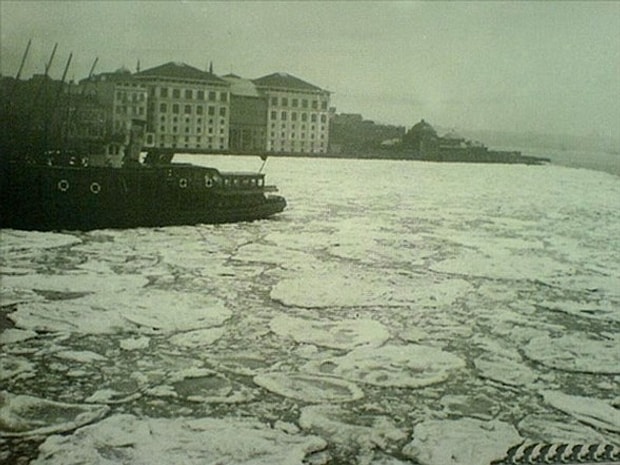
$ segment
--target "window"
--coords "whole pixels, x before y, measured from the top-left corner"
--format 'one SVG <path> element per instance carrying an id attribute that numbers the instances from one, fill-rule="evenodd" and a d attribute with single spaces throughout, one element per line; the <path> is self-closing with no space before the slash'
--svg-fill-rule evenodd
<path id="1" fill-rule="evenodd" d="M 282 106 L 288 106 L 288 98 L 284 97 L 282 99 Z"/>
<path id="2" fill-rule="evenodd" d="M 168 96 L 168 88 L 164 87 L 163 86 L 160 90 L 160 97 L 165 98 L 169 97 Z"/>
<path id="3" fill-rule="evenodd" d="M 226 107 L 220 107 L 219 114 L 219 115 L 223 117 L 226 116 Z"/>
<path id="4" fill-rule="evenodd" d="M 203 114 L 204 108 L 202 105 L 198 105 L 196 108 L 196 113 L 197 115 L 201 115 Z"/>
<path id="5" fill-rule="evenodd" d="M 160 132 L 165 132 L 165 126 L 161 125 L 163 126 L 160 126 Z"/>
<path id="6" fill-rule="evenodd" d="M 298 100 L 299 99 L 295 98 L 293 99 L 292 100 L 292 106 L 294 107 L 298 107 Z"/>
<path id="7" fill-rule="evenodd" d="M 271 119 L 274 120 L 277 118 L 277 112 L 275 111 L 271 111 Z"/>
<path id="8" fill-rule="evenodd" d="M 173 104 L 172 107 L 172 111 L 174 114 L 178 114 L 179 112 L 179 105 L 177 104 Z"/>
<path id="9" fill-rule="evenodd" d="M 160 118 L 161 123 L 162 122 L 165 122 L 166 120 L 166 118 L 163 114 Z"/>
<path id="10" fill-rule="evenodd" d="M 203 90 L 198 90 L 197 93 L 197 99 L 200 100 L 204 100 L 205 96 L 205 94 Z"/>
<path id="11" fill-rule="evenodd" d="M 297 112 L 292 112 L 291 115 L 291 121 L 297 121 Z"/>
<path id="12" fill-rule="evenodd" d="M 327 101 L 322 101 L 321 106 L 321 107 L 323 110 L 327 110 Z"/>
<path id="13" fill-rule="evenodd" d="M 271 100 L 271 105 L 276 106 L 278 105 L 278 98 L 276 97 L 272 97 Z"/>
<path id="14" fill-rule="evenodd" d="M 185 99 L 192 99 L 193 97 L 193 91 L 190 89 L 186 89 L 185 92 Z"/>
<path id="15" fill-rule="evenodd" d="M 164 112 L 163 113 L 167 112 L 167 104 L 165 103 L 161 103 L 160 106 L 160 112 Z"/>
<path id="16" fill-rule="evenodd" d="M 308 100 L 306 99 L 302 99 L 302 106 L 303 108 L 307 108 L 308 106 Z"/>
<path id="17" fill-rule="evenodd" d="M 177 126 L 173 126 L 172 130 L 173 128 L 173 133 L 176 133 L 178 129 Z"/>
<path id="18" fill-rule="evenodd" d="M 318 109 L 318 101 L 314 100 L 312 102 L 312 108 L 314 109 Z"/>
<path id="19" fill-rule="evenodd" d="M 173 89 L 173 94 L 172 92 L 173 98 L 180 98 L 180 89 Z"/>
<path id="20" fill-rule="evenodd" d="M 214 91 L 210 91 L 208 95 L 209 96 L 209 100 L 211 101 L 215 101 L 216 99 L 216 92 Z"/>
<path id="21" fill-rule="evenodd" d="M 306 122 L 307 120 L 307 113 L 302 113 L 301 116 L 301 120 L 302 122 Z"/>
<path id="22" fill-rule="evenodd" d="M 316 123 L 317 119 L 317 115 L 315 114 L 311 114 L 311 122 Z"/>
<path id="23" fill-rule="evenodd" d="M 213 106 L 208 106 L 208 114 L 210 115 L 214 115 L 215 113 L 215 107 Z"/>
<path id="24" fill-rule="evenodd" d="M 321 117 L 321 122 L 324 123 L 326 122 L 326 115 L 322 114 Z"/>
<path id="25" fill-rule="evenodd" d="M 185 105 L 185 106 L 184 110 L 185 114 L 190 114 L 192 113 L 192 109 L 191 105 Z"/>
<path id="26" fill-rule="evenodd" d="M 281 113 L 281 117 L 282 121 L 286 121 L 287 117 L 287 115 L 286 111 L 282 111 Z"/>
<path id="27" fill-rule="evenodd" d="M 223 102 L 227 102 L 228 100 L 228 94 L 226 92 L 222 92 L 220 95 L 220 100 Z"/>

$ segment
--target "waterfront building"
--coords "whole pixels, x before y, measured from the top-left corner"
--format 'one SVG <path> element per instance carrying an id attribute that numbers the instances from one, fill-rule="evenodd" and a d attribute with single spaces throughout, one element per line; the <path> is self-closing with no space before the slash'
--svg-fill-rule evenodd
<path id="1" fill-rule="evenodd" d="M 148 91 L 148 102 L 145 146 L 149 147 L 181 149 L 188 152 L 225 151 L 229 150 L 230 84 L 211 72 L 203 71 L 184 63 L 170 62 L 165 64 L 136 73 L 135 78 L 144 84 Z"/>
<path id="2" fill-rule="evenodd" d="M 147 116 L 147 89 L 140 81 L 136 80 L 129 70 L 122 68 L 114 72 L 104 72 L 79 81 L 79 88 L 80 97 L 74 104 L 75 118 L 72 118 L 72 124 L 75 128 L 74 134 L 79 137 L 88 136 L 91 140 L 99 138 L 103 144 L 103 153 L 108 156 L 118 158 L 124 157 L 123 148 L 128 145 L 132 129 L 136 124 L 145 123 Z M 97 129 L 97 121 L 101 122 L 103 117 L 102 128 Z"/>
<path id="3" fill-rule="evenodd" d="M 268 152 L 293 153 L 326 153 L 328 148 L 329 132 L 329 92 L 286 73 L 275 73 L 253 80 L 258 92 L 266 98 L 267 108 L 267 129 L 266 148 Z"/>
<path id="4" fill-rule="evenodd" d="M 268 113 L 267 98 L 260 94 L 256 86 L 251 80 L 245 79 L 231 73 L 223 77 L 230 85 L 231 100 L 230 105 L 230 117 L 229 148 L 232 153 L 263 153 L 267 151 L 267 117 Z"/>
<path id="5" fill-rule="evenodd" d="M 337 114 L 333 113 L 330 119 L 330 152 L 335 154 L 339 153 L 346 154 L 359 154 L 374 153 L 385 148 L 399 143 L 405 133 L 405 128 L 402 126 L 379 124 L 373 121 L 364 119 L 361 114 L 353 114 L 345 113 Z"/>

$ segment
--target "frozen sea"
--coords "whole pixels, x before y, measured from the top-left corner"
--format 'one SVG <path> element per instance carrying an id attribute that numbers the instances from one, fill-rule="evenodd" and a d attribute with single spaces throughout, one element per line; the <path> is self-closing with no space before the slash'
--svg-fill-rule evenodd
<path id="1" fill-rule="evenodd" d="M 1 306 L 0 361 L 0 462 L 36 465 L 233 464 L 277 465 L 320 464 L 423 465 L 486 464 L 502 458 L 508 449 L 521 443 L 620 444 L 620 177 L 605 172 L 552 165 L 540 166 L 431 163 L 398 161 L 271 158 L 265 166 L 269 182 L 276 184 L 289 203 L 284 213 L 272 219 L 250 223 L 145 229 L 46 233 L 2 230 L 0 248 Z M 248 157 L 185 157 L 190 161 L 230 170 L 257 170 L 261 160 Z"/>

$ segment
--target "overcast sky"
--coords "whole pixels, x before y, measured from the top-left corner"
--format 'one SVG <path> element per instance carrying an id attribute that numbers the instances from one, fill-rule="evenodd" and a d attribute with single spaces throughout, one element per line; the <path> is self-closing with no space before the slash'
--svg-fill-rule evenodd
<path id="1" fill-rule="evenodd" d="M 74 52 L 69 77 L 78 80 L 87 76 L 95 58 L 99 57 L 96 72 L 111 71 L 124 66 L 134 71 L 139 58 L 142 70 L 170 61 L 181 61 L 205 70 L 212 60 L 215 74 L 233 73 L 253 79 L 277 71 L 287 72 L 332 92 L 332 104 L 338 112 L 359 113 L 378 122 L 411 126 L 422 118 L 438 126 L 459 128 L 589 135 L 593 133 L 620 138 L 620 2 L 369 2 L 291 1 L 287 2 L 127 1 L 0 1 L 1 67 L 3 75 L 15 75 L 29 38 L 34 40 L 22 77 L 42 72 L 55 42 L 60 43 L 51 74 L 60 79 L 69 53 Z"/>

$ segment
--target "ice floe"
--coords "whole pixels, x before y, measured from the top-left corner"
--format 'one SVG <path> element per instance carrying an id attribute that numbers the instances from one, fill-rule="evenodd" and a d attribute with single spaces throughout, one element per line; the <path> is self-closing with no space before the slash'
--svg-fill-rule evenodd
<path id="1" fill-rule="evenodd" d="M 533 442 L 560 443 L 595 444 L 602 444 L 608 442 L 607 438 L 592 428 L 577 422 L 571 422 L 557 416 L 546 414 L 533 414 L 525 417 L 517 424 L 517 428 L 522 436 Z"/>
<path id="2" fill-rule="evenodd" d="M 280 315 L 270 321 L 270 329 L 280 336 L 289 337 L 300 343 L 310 343 L 320 346 L 341 349 L 350 349 L 362 345 L 370 345 L 377 346 L 383 344 L 391 335 L 385 326 L 375 320 L 364 319 L 325 320 L 321 321 Z"/>
<path id="3" fill-rule="evenodd" d="M 175 345 L 185 347 L 198 347 L 210 345 L 222 337 L 226 333 L 226 329 L 223 327 L 213 327 L 215 328 L 200 329 L 178 333 L 170 337 L 169 341 Z"/>
<path id="4" fill-rule="evenodd" d="M 559 391 L 546 390 L 542 392 L 545 401 L 555 408 L 564 412 L 572 416 L 581 422 L 605 430 L 620 433 L 620 410 L 612 405 L 611 401 L 606 401 L 591 397 L 586 397 L 574 395 L 569 395 Z"/>
<path id="5" fill-rule="evenodd" d="M 225 303 L 218 299 L 210 296 L 196 293 L 178 293 L 159 291 L 151 291 L 144 294 L 133 296 L 131 307 L 126 304 L 122 310 L 123 317 L 132 322 L 141 326 L 166 331 L 184 331 L 220 325 L 230 317 L 232 313 Z"/>
<path id="6" fill-rule="evenodd" d="M 495 355 L 488 355 L 474 359 L 474 364 L 478 372 L 480 377 L 492 380 L 504 384 L 512 386 L 530 386 L 538 379 L 539 375 L 533 370 L 527 366 L 522 362 L 509 359 Z"/>
<path id="7" fill-rule="evenodd" d="M 608 338 L 600 338 L 594 339 L 582 333 L 569 333 L 558 337 L 545 336 L 533 338 L 524 348 L 524 354 L 530 359 L 552 368 L 574 372 L 613 374 L 620 374 L 620 338 L 616 335 L 612 335 Z"/>
<path id="8" fill-rule="evenodd" d="M 397 443 L 407 438 L 407 432 L 397 427 L 393 421 L 385 416 L 373 414 L 366 414 L 347 410 L 339 405 L 331 405 L 327 404 L 302 407 L 299 423 L 302 429 L 328 439 L 339 447 L 351 450 L 356 455 L 358 463 L 369 463 L 374 455 L 373 451 L 377 449 L 382 450 L 392 450 Z"/>
<path id="9" fill-rule="evenodd" d="M 117 414 L 95 424 L 81 428 L 70 435 L 48 437 L 39 449 L 39 458 L 31 462 L 32 465 L 76 465 L 86 463 L 90 465 L 106 465 L 112 463 L 129 463 L 137 465 L 182 463 L 189 465 L 224 463 L 263 465 L 302 465 L 306 457 L 326 447 L 326 442 L 319 437 L 289 434 L 273 429 L 256 421 L 236 419 L 192 418 L 173 419 L 141 418 L 126 414 Z"/>
<path id="10" fill-rule="evenodd" d="M 0 334 L 0 345 L 17 343 L 23 341 L 36 337 L 37 333 L 33 331 L 17 329 L 13 328 L 3 330 Z"/>
<path id="11" fill-rule="evenodd" d="M 496 420 L 492 421 L 485 421 L 469 418 L 462 418 L 455 420 L 428 420 L 416 425 L 413 431 L 413 440 L 403 448 L 402 453 L 406 456 L 412 458 L 422 465 L 487 465 L 493 461 L 504 458 L 509 448 L 517 444 L 522 440 L 516 429 L 510 424 Z"/>
<path id="12" fill-rule="evenodd" d="M 0 381 L 11 379 L 21 379 L 33 377 L 36 375 L 35 365 L 25 357 L 7 354 L 0 354 Z"/>
<path id="13" fill-rule="evenodd" d="M 58 293 L 99 293 L 103 294 L 112 293 L 116 293 L 128 289 L 140 288 L 149 282 L 143 275 L 131 274 L 124 275 L 108 274 L 103 275 L 80 273 L 68 273 L 66 274 L 34 274 L 14 276 L 4 276 L 2 286 L 6 288 L 14 288 L 43 291 L 50 291 Z"/>
<path id="14" fill-rule="evenodd" d="M 256 375 L 253 379 L 256 384 L 270 391 L 280 395 L 310 403 L 318 403 L 345 402 L 357 400 L 364 396 L 363 392 L 356 384 L 334 377 L 294 373 L 267 373 Z"/>
<path id="15" fill-rule="evenodd" d="M 3 390 L 0 394 L 0 436 L 15 437 L 48 435 L 72 430 L 102 418 L 109 410 L 108 406 L 89 404 L 71 404 L 53 401 L 26 395 L 16 395 Z"/>
<path id="16" fill-rule="evenodd" d="M 280 280 L 271 290 L 271 298 L 286 305 L 310 308 L 334 307 L 395 306 L 425 306 L 436 307 L 453 303 L 455 299 L 463 295 L 472 288 L 465 280 L 455 279 L 428 279 L 411 273 L 387 272 L 376 273 L 350 267 L 333 268 L 301 273 L 297 277 Z"/>
<path id="17" fill-rule="evenodd" d="M 451 353 L 433 347 L 414 344 L 407 345 L 386 345 L 378 348 L 364 347 L 355 349 L 343 356 L 327 358 L 319 361 L 311 361 L 306 364 L 304 370 L 317 372 L 327 375 L 337 376 L 354 381 L 379 386 L 385 386 L 419 388 L 444 381 L 450 376 L 452 372 L 465 366 L 465 360 Z"/>
<path id="18" fill-rule="evenodd" d="M 16 254 L 20 252 L 27 252 L 32 253 L 42 249 L 62 247 L 81 243 L 81 239 L 74 235 L 51 232 L 23 231 L 13 230 L 2 230 L 2 239 L 0 242 L 0 255 Z"/>

